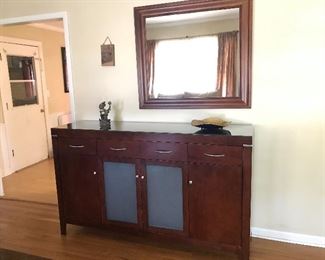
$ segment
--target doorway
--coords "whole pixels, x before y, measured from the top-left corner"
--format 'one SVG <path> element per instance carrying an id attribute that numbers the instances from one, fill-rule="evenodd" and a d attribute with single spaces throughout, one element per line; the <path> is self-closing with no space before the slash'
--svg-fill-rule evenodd
<path id="1" fill-rule="evenodd" d="M 3 120 L 0 124 L 0 138 L 6 137 L 7 145 L 1 144 L 1 150 L 0 159 L 1 169 L 0 177 L 5 177 L 4 186 L 4 197 L 6 197 L 6 191 L 20 190 L 19 185 L 25 182 L 24 175 L 28 181 L 34 179 L 36 183 L 49 183 L 50 190 L 55 190 L 54 176 L 50 176 L 50 180 L 46 179 L 50 174 L 54 175 L 53 164 L 51 159 L 52 151 L 50 128 L 58 125 L 64 117 L 72 121 L 74 117 L 73 89 L 71 78 L 71 65 L 66 12 L 28 17 L 13 18 L 8 20 L 0 20 L 0 34 L 2 63 L 0 71 L 1 79 L 6 78 L 1 84 L 8 87 L 1 86 L 1 95 Z M 44 174 L 34 174 L 41 165 L 47 165 L 48 172 Z M 20 192 L 19 199 L 23 199 L 24 192 Z M 37 185 L 29 185 L 29 186 L 37 189 Z M 63 58 L 62 49 L 66 50 Z M 26 194 L 26 201 L 28 196 L 29 190 Z M 32 130 L 27 130 L 29 126 Z M 23 191 L 26 187 L 21 187 Z M 42 192 L 38 191 L 42 197 Z M 14 194 L 10 194 L 11 199 Z"/>

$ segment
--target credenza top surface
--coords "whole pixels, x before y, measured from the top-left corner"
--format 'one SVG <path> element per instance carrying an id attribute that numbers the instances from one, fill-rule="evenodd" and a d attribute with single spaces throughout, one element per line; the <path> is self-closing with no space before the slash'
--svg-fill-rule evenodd
<path id="1" fill-rule="evenodd" d="M 199 135 L 203 135 L 203 134 L 199 132 L 200 128 L 195 127 L 188 123 L 182 123 L 150 122 L 128 122 L 112 121 L 110 129 L 101 129 L 99 121 L 95 120 L 84 120 L 82 121 L 77 121 L 66 125 L 60 126 L 53 128 L 54 129 L 85 130 L 92 130 L 106 132 L 123 132 L 146 133 L 157 133 L 161 134 L 165 133 L 170 134 L 182 134 Z M 249 124 L 231 124 L 223 129 L 231 132 L 231 136 L 253 136 L 253 126 Z M 219 134 L 208 134 L 204 133 L 204 135 L 213 135 L 214 136 Z"/>

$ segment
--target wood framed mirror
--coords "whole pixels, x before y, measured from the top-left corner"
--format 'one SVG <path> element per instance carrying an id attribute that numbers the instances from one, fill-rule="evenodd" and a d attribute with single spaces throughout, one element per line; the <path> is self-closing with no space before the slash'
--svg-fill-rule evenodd
<path id="1" fill-rule="evenodd" d="M 144 109 L 167 108 L 250 108 L 251 102 L 251 39 L 252 17 L 252 0 L 191 0 L 180 2 L 134 7 L 135 32 L 137 59 L 139 98 L 139 106 Z"/>

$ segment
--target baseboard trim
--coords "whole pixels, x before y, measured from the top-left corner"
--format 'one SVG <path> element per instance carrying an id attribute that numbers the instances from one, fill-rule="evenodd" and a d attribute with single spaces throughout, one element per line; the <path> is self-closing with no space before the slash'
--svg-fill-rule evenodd
<path id="1" fill-rule="evenodd" d="M 272 240 L 284 242 L 289 243 L 305 245 L 325 248 L 325 237 L 321 236 L 315 236 L 296 233 L 286 232 L 268 229 L 252 227 L 251 230 L 251 236 L 254 237 Z"/>

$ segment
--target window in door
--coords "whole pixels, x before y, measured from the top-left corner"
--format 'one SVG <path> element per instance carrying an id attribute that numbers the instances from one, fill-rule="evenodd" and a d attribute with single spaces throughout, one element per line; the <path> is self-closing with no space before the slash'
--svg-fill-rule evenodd
<path id="1" fill-rule="evenodd" d="M 14 107 L 19 106 L 25 105 L 38 104 L 38 99 L 36 83 L 34 59 L 33 57 L 15 56 L 8 55 L 7 58 L 8 67 L 11 92 L 13 104 Z"/>

